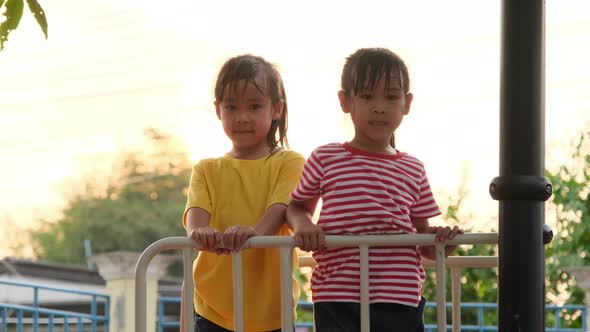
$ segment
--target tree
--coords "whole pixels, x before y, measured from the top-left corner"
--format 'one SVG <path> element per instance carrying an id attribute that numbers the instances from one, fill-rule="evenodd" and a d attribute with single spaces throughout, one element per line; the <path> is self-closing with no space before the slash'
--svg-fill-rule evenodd
<path id="1" fill-rule="evenodd" d="M 463 268 L 461 275 L 461 302 L 497 302 L 497 269 L 493 268 Z M 447 207 L 442 216 L 448 225 L 460 225 L 467 232 L 474 232 L 472 224 L 473 216 L 471 213 L 464 213 L 463 203 L 469 194 L 465 184 L 467 179 L 467 170 L 463 169 L 463 178 L 456 195 L 449 195 Z M 472 246 L 460 246 L 454 254 L 458 256 L 493 256 L 497 255 L 497 245 L 474 245 Z M 436 274 L 434 268 L 426 268 L 427 279 L 422 290 L 423 295 L 430 301 L 436 299 Z M 473 325 L 477 323 L 477 313 L 474 309 L 470 311 L 466 310 L 462 312 L 462 324 Z M 495 311 L 485 311 L 484 321 L 490 325 L 497 324 L 497 316 Z M 431 322 L 436 321 L 436 310 L 429 311 L 425 312 L 425 319 Z M 447 272 L 446 279 L 446 293 L 449 297 L 451 293 L 451 274 Z M 450 317 L 446 318 L 450 321 Z"/>
<path id="2" fill-rule="evenodd" d="M 566 294 L 567 298 L 566 303 L 583 303 L 584 292 L 576 286 L 567 270 L 568 266 L 590 265 L 590 214 L 590 129 L 580 134 L 574 146 L 572 157 L 568 165 L 562 165 L 555 172 L 548 171 L 547 176 L 553 184 L 553 202 L 556 224 L 555 236 L 552 242 L 546 249 L 546 272 L 547 278 L 546 283 L 548 296 L 556 297 L 560 294 Z"/>
<path id="3" fill-rule="evenodd" d="M 41 228 L 32 232 L 34 249 L 38 257 L 44 260 L 83 265 L 85 261 L 83 241 L 87 238 L 91 242 L 93 253 L 99 253 L 118 250 L 142 251 L 150 244 L 163 237 L 184 235 L 181 220 L 186 200 L 185 194 L 190 174 L 190 165 L 185 153 L 176 151 L 173 138 L 151 129 L 146 132 L 150 143 L 149 148 L 141 152 L 135 151 L 123 155 L 106 190 L 96 190 L 97 186 L 90 179 L 86 179 L 86 191 L 71 198 L 63 212 L 63 216 L 55 221 L 44 221 Z"/>
<path id="4" fill-rule="evenodd" d="M 24 5 L 24 0 L 0 0 L 0 13 L 4 12 L 5 20 L 0 25 L 0 52 L 4 47 L 4 43 L 6 42 L 11 31 L 15 30 L 18 26 L 23 13 Z M 48 26 L 46 17 L 43 9 L 37 0 L 26 0 L 29 8 L 43 32 L 47 40 L 48 35 Z"/>

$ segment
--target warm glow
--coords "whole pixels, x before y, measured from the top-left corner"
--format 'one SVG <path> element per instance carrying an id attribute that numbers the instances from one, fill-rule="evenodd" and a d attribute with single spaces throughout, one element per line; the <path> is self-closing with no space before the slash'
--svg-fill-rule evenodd
<path id="1" fill-rule="evenodd" d="M 192 161 L 225 153 L 230 146 L 214 113 L 212 87 L 217 69 L 227 57 L 244 52 L 259 54 L 278 64 L 286 84 L 289 106 L 289 138 L 292 148 L 307 156 L 319 144 L 350 139 L 352 127 L 339 108 L 336 96 L 343 58 L 359 47 L 380 46 L 391 48 L 405 58 L 409 66 L 415 102 L 397 135 L 399 148 L 423 159 L 440 204 L 456 193 L 464 172 L 468 174 L 465 185 L 469 193 L 464 212 L 474 213 L 482 229 L 495 227 L 496 204 L 487 193 L 489 181 L 498 174 L 498 144 L 500 1 L 394 1 L 326 2 L 292 1 L 287 4 L 274 1 L 209 2 L 191 1 L 40 0 L 49 18 L 49 38 L 46 42 L 29 12 L 25 11 L 19 28 L 10 35 L 5 50 L 0 53 L 0 164 L 0 223 L 9 218 L 31 227 L 37 219 L 57 214 L 69 192 L 64 182 L 89 173 L 89 167 L 95 167 L 98 180 L 107 178 L 113 156 L 119 148 L 134 145 L 147 127 L 156 127 L 180 137 L 189 147 Z M 590 121 L 590 42 L 590 3 L 586 0 L 547 0 L 546 5 L 546 119 L 547 167 L 555 167 L 568 158 L 566 146 Z"/>

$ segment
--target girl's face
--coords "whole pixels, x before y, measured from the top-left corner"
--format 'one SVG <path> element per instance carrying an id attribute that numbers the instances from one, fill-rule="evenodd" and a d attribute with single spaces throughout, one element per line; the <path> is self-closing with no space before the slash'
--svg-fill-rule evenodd
<path id="1" fill-rule="evenodd" d="M 378 150 L 379 148 L 388 147 L 391 137 L 402 121 L 403 117 L 409 113 L 410 107 L 412 100 L 412 94 L 405 95 L 399 84 L 399 80 L 396 75 L 392 75 L 390 83 L 388 87 L 385 86 L 385 80 L 381 79 L 373 88 L 367 88 L 361 91 L 357 94 L 351 91 L 349 96 L 345 95 L 343 91 L 339 91 L 339 97 L 342 110 L 346 113 L 350 113 L 355 129 L 355 136 L 353 140 L 358 145 L 369 150 Z"/>
<path id="2" fill-rule="evenodd" d="M 231 153 L 234 157 L 242 159 L 259 159 L 269 154 L 269 148 L 266 138 L 273 120 L 279 119 L 282 113 L 283 105 L 282 100 L 273 105 L 271 99 L 259 91 L 257 87 L 242 80 L 227 86 L 224 90 L 223 95 L 221 100 L 215 104 L 217 117 L 221 120 L 225 132 L 232 142 L 233 146 Z"/>

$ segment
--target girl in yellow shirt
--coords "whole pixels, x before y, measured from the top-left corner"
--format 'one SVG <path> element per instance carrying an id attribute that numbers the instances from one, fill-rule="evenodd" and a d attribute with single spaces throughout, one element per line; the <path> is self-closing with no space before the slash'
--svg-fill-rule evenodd
<path id="1" fill-rule="evenodd" d="M 250 55 L 242 55 L 230 59 L 221 67 L 215 86 L 215 107 L 217 116 L 221 121 L 225 133 L 232 142 L 232 149 L 222 157 L 202 160 L 193 168 L 183 220 L 187 235 L 200 244 L 198 257 L 193 265 L 195 310 L 196 310 L 195 332 L 233 331 L 232 268 L 232 257 L 226 254 L 239 249 L 249 237 L 257 235 L 292 235 L 285 223 L 285 212 L 290 199 L 289 194 L 297 184 L 305 159 L 298 153 L 283 149 L 287 144 L 287 101 L 281 76 L 274 66 L 261 57 Z M 278 248 L 250 249 L 243 252 L 244 331 L 278 331 L 281 325 L 279 257 Z M 293 297 L 296 304 L 299 291 L 297 282 L 293 279 Z"/>

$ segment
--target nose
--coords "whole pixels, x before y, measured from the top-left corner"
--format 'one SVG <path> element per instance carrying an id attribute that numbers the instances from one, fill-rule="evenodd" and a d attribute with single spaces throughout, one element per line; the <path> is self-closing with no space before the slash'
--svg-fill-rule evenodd
<path id="1" fill-rule="evenodd" d="M 373 113 L 380 114 L 384 114 L 386 109 L 385 105 L 382 103 L 376 102 L 373 106 L 373 110 L 372 108 Z"/>
<path id="2" fill-rule="evenodd" d="M 236 122 L 241 123 L 248 123 L 249 121 L 249 116 L 248 112 L 240 111 L 238 112 L 236 112 L 236 116 L 235 118 Z"/>

